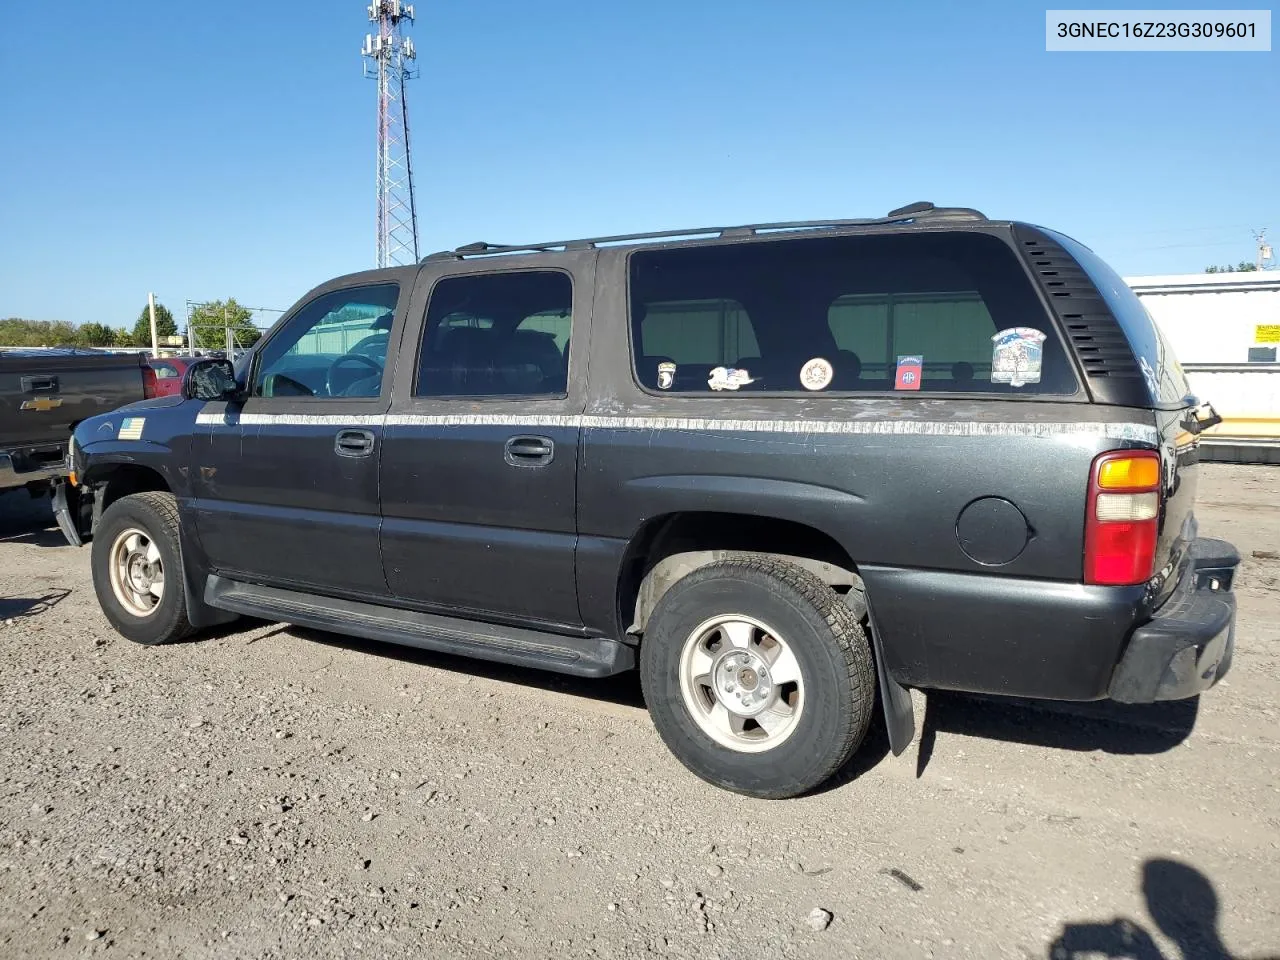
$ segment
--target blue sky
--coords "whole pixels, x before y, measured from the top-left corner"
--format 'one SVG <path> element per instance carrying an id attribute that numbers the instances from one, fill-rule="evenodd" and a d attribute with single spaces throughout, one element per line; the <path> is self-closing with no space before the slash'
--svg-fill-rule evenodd
<path id="1" fill-rule="evenodd" d="M 764 220 L 877 215 L 916 199 L 975 206 L 994 216 L 1027 219 L 1066 231 L 1092 246 L 1125 275 L 1189 271 L 1254 257 L 1250 228 L 1268 226 L 1280 241 L 1280 53 L 1049 54 L 1044 49 L 1044 5 L 1025 2 L 899 3 L 624 0 L 420 0 L 413 30 L 421 71 L 409 94 L 423 251 L 474 241 L 529 241 L 624 231 Z M 285 307 L 329 276 L 373 265 L 375 85 L 360 75 L 365 0 L 175 2 L 62 0 L 6 4 L 0 42 L 0 316 L 132 324 L 151 289 L 180 316 L 185 301 L 233 296 L 254 306 Z"/>

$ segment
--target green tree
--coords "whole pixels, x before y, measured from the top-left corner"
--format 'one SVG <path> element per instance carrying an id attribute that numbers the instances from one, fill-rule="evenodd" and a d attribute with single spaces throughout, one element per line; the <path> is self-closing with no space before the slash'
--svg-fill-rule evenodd
<path id="1" fill-rule="evenodd" d="M 0 321 L 0 346 L 24 347 L 73 346 L 78 343 L 79 332 L 73 324 L 65 321 L 35 321 L 13 317 Z"/>
<path id="2" fill-rule="evenodd" d="M 152 343 L 149 306 L 144 306 L 132 332 L 132 339 L 135 345 L 150 347 Z M 178 331 L 177 325 L 169 309 L 157 301 L 156 306 L 156 329 L 158 338 L 163 338 L 177 335 Z"/>
<path id="3" fill-rule="evenodd" d="M 115 331 L 110 327 L 101 323 L 91 322 L 82 325 L 79 329 L 79 341 L 82 346 L 101 347 L 114 345 Z"/>
<path id="4" fill-rule="evenodd" d="M 226 346 L 226 328 L 230 327 L 234 334 L 236 344 L 242 347 L 249 347 L 261 337 L 261 332 L 252 323 L 253 311 L 239 304 L 233 297 L 199 305 L 192 312 L 190 318 L 190 332 L 197 347 L 218 349 Z"/>
<path id="5" fill-rule="evenodd" d="M 134 341 L 131 331 L 124 327 L 114 329 L 113 334 L 112 345 L 118 347 L 142 346 Z"/>
<path id="6" fill-rule="evenodd" d="M 1253 272 L 1257 270 L 1257 264 L 1252 262 L 1242 261 L 1235 266 L 1227 265 L 1212 265 L 1204 269 L 1206 273 Z"/>

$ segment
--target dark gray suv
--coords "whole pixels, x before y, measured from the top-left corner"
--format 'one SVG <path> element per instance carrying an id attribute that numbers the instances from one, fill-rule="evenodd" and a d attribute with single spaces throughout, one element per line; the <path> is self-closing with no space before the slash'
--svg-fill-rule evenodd
<path id="1" fill-rule="evenodd" d="M 1195 696 L 1227 672 L 1233 649 L 1235 549 L 1196 535 L 1197 435 L 1215 416 L 1193 395 L 1164 338 L 1126 284 L 1084 245 L 1046 229 L 918 203 L 876 219 L 758 225 L 515 246 L 476 244 L 428 257 L 419 265 L 342 276 L 305 295 L 240 365 L 203 361 L 189 371 L 180 397 L 149 401 L 80 423 L 72 448 L 72 478 L 58 490 L 59 520 L 73 543 L 93 539 L 93 577 L 104 613 L 126 638 L 156 644 L 241 614 L 592 677 L 637 668 L 661 737 L 690 769 L 711 782 L 760 797 L 792 796 L 822 783 L 858 748 L 879 699 L 896 752 L 912 737 L 910 686 L 1044 698 L 1141 702 Z"/>

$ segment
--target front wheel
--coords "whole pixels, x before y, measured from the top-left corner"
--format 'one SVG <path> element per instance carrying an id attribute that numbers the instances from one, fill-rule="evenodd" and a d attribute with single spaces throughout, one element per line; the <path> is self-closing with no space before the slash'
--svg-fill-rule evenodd
<path id="1" fill-rule="evenodd" d="M 124 496 L 107 507 L 93 536 L 91 563 L 94 586 L 101 609 L 114 628 L 127 639 L 148 646 L 182 638 L 193 630 L 188 618 L 183 583 L 176 499 L 167 492 L 152 491 Z"/>
<path id="2" fill-rule="evenodd" d="M 640 651 L 642 681 L 647 705 L 660 735 L 676 756 L 693 772 L 714 785 L 765 799 L 795 796 L 820 785 L 848 760 L 865 736 L 875 699 L 874 668 L 869 645 L 859 622 L 839 596 L 813 574 L 793 564 L 765 556 L 743 556 L 708 565 L 680 580 L 664 595 L 649 620 Z"/>

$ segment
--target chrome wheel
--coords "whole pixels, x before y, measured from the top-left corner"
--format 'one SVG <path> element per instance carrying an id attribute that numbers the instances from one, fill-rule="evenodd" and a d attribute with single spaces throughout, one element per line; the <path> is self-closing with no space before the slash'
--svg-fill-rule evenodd
<path id="1" fill-rule="evenodd" d="M 696 628 L 685 641 L 680 659 L 679 680 L 685 706 L 701 730 L 719 744 L 738 752 L 757 753 L 772 749 L 787 739 L 795 729 L 804 707 L 804 686 L 798 661 L 785 640 L 766 624 L 744 615 L 730 614 L 709 619 Z"/>
<path id="2" fill-rule="evenodd" d="M 131 615 L 141 618 L 152 615 L 161 603 L 165 586 L 163 565 L 158 547 L 147 533 L 137 528 L 127 528 L 116 537 L 110 550 L 108 568 L 110 581 L 116 600 Z"/>

